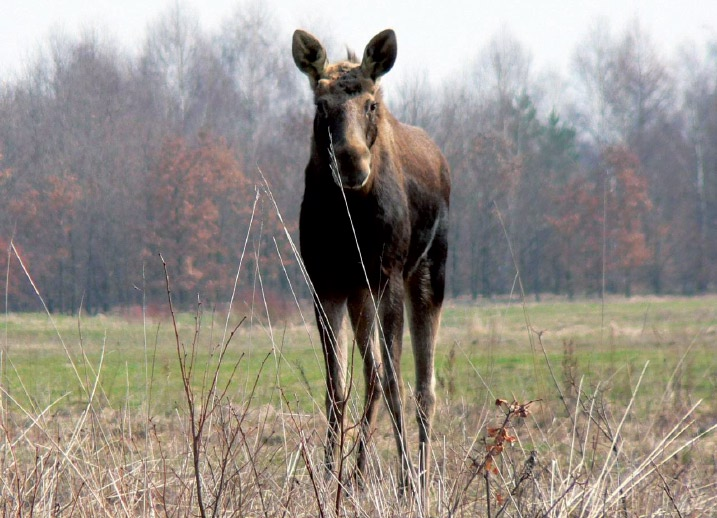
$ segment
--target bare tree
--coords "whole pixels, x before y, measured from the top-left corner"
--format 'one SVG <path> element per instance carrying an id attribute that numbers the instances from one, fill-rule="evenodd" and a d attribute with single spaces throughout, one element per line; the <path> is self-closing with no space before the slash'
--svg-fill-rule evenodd
<path id="1" fill-rule="evenodd" d="M 690 174 L 686 175 L 694 189 L 694 195 L 686 197 L 689 204 L 685 209 L 691 217 L 696 227 L 690 234 L 696 242 L 692 248 L 692 260 L 688 263 L 696 275 L 694 280 L 695 290 L 702 292 L 717 283 L 717 275 L 714 265 L 717 260 L 717 200 L 717 152 L 715 145 L 717 137 L 717 43 L 713 43 L 701 51 L 694 49 L 684 49 L 680 54 L 679 64 L 681 64 L 679 77 L 683 78 L 682 91 L 683 95 L 682 112 L 687 121 L 686 132 L 692 152 L 690 161 L 692 165 Z"/>
<path id="2" fill-rule="evenodd" d="M 266 3 L 255 2 L 240 5 L 233 15 L 224 23 L 215 41 L 215 46 L 218 50 L 221 62 L 236 91 L 235 126 L 236 136 L 252 157 L 260 143 L 259 138 L 273 122 L 273 118 L 265 115 L 284 115 L 289 107 L 296 105 L 293 101 L 297 96 L 298 77 L 286 56 L 286 52 L 278 42 L 280 41 L 278 26 Z"/>
<path id="3" fill-rule="evenodd" d="M 493 106 L 496 128 L 500 131 L 507 132 L 508 117 L 512 107 L 517 98 L 529 90 L 529 83 L 532 58 L 529 52 L 506 28 L 493 37 L 485 48 L 479 54 L 474 64 L 473 83 L 479 96 Z"/>
<path id="4" fill-rule="evenodd" d="M 582 108 L 574 115 L 581 130 L 600 146 L 604 146 L 617 140 L 618 136 L 612 117 L 612 112 L 609 105 L 610 89 L 615 73 L 612 51 L 614 45 L 610 27 L 604 19 L 599 19 L 592 27 L 583 41 L 578 45 L 573 58 L 573 70 L 576 87 L 579 97 L 578 103 Z"/>
<path id="5" fill-rule="evenodd" d="M 392 112 L 396 114 L 397 118 L 405 123 L 422 127 L 432 134 L 436 135 L 439 106 L 436 101 L 438 97 L 431 85 L 426 71 L 405 76 L 401 82 L 395 87 L 389 100 L 392 107 Z"/>
<path id="6" fill-rule="evenodd" d="M 147 78 L 163 90 L 162 99 L 165 103 L 165 115 L 180 125 L 185 121 L 190 100 L 190 70 L 196 57 L 198 42 L 201 38 L 197 14 L 193 13 L 188 5 L 178 0 L 149 29 L 142 60 L 142 69 Z"/>

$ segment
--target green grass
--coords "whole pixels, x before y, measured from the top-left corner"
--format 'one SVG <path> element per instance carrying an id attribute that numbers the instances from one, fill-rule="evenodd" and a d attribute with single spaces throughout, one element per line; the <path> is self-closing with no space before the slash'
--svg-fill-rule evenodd
<path id="1" fill-rule="evenodd" d="M 649 394 L 662 397 L 667 389 L 679 392 L 678 397 L 709 400 L 717 385 L 717 356 L 712 352 L 717 325 L 717 297 L 688 298 L 610 299 L 603 305 L 598 301 L 528 303 L 482 302 L 478 304 L 449 303 L 444 311 L 436 361 L 436 374 L 441 388 L 452 378 L 452 394 L 439 393 L 440 397 L 469 398 L 513 395 L 517 398 L 555 400 L 556 384 L 582 380 L 586 387 L 608 383 L 617 398 L 629 398 L 637 374 L 648 361 L 650 365 L 642 389 Z M 25 401 L 29 395 L 40 408 L 64 396 L 63 404 L 80 405 L 87 399 L 63 347 L 67 348 L 82 380 L 91 380 L 101 364 L 101 385 L 111 405 L 141 406 L 151 396 L 152 411 L 163 414 L 173 411 L 182 395 L 174 332 L 169 317 L 153 317 L 144 325 L 141 319 L 118 316 L 51 317 L 38 314 L 13 314 L 0 321 L 0 330 L 7 361 L 4 384 L 18 401 Z M 255 318 L 244 321 L 231 342 L 219 378 L 227 378 L 236 362 L 240 364 L 231 390 L 238 394 L 247 392 L 257 380 L 256 403 L 276 402 L 278 386 L 306 411 L 323 400 L 323 362 L 313 323 L 294 322 L 274 324 L 271 330 Z M 197 345 L 197 367 L 213 362 L 210 352 L 222 339 L 225 315 L 203 314 Z M 193 339 L 195 315 L 183 314 L 177 318 L 181 342 L 189 347 Z M 409 335 L 405 336 L 403 370 L 407 387 L 413 385 L 413 363 Z M 572 372 L 566 372 L 566 361 L 572 361 Z M 360 358 L 355 359 L 357 377 Z"/>

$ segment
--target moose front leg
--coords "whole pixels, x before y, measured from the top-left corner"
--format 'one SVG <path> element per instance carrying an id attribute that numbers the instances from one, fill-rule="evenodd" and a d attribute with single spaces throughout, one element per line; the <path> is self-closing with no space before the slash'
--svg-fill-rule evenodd
<path id="1" fill-rule="evenodd" d="M 380 372 L 379 366 L 380 358 L 376 345 L 376 301 L 369 290 L 365 289 L 349 298 L 348 303 L 348 310 L 355 336 L 363 361 L 363 368 L 365 383 L 365 392 L 364 407 L 361 419 L 361 427 L 357 451 L 356 480 L 359 485 L 363 485 L 368 455 L 368 443 L 378 410 L 378 401 L 381 395 L 380 382 L 379 376 Z"/>
<path id="2" fill-rule="evenodd" d="M 319 298 L 315 305 L 316 319 L 320 334 L 326 369 L 326 412 L 328 424 L 325 448 L 325 464 L 327 476 L 333 475 L 337 448 L 340 435 L 344 422 L 344 412 L 346 401 L 345 380 L 347 363 L 345 345 L 340 342 L 339 337 L 345 312 L 345 300 L 340 300 L 325 298 Z"/>

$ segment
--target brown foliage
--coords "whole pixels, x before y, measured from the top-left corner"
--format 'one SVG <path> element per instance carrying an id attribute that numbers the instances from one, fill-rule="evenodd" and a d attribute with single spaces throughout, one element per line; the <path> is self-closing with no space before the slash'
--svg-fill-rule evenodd
<path id="1" fill-rule="evenodd" d="M 594 174 L 586 178 L 573 178 L 555 198 L 558 216 L 547 218 L 559 235 L 560 257 L 565 270 L 576 284 L 585 283 L 589 289 L 598 290 L 604 262 L 606 275 L 612 275 L 614 282 L 624 281 L 625 290 L 629 294 L 631 278 L 634 270 L 643 266 L 651 257 L 651 250 L 646 246 L 645 220 L 653 207 L 648 195 L 647 179 L 641 174 L 638 157 L 624 146 L 614 146 L 606 149 Z"/>
<path id="2" fill-rule="evenodd" d="M 147 184 L 147 207 L 150 230 L 147 236 L 146 254 L 153 255 L 160 251 L 169 264 L 174 277 L 179 303 L 187 303 L 196 292 L 215 300 L 222 293 L 228 293 L 232 286 L 236 270 L 238 245 L 236 229 L 237 221 L 248 221 L 251 210 L 249 184 L 231 150 L 223 140 L 203 134 L 193 146 L 180 137 L 166 138 L 151 168 Z"/>
<path id="3" fill-rule="evenodd" d="M 32 275 L 41 289 L 47 288 L 47 302 L 49 308 L 65 311 L 70 303 L 67 299 L 71 296 L 68 291 L 64 291 L 62 285 L 66 279 L 68 270 L 72 268 L 73 248 L 73 232 L 76 232 L 78 206 L 84 198 L 84 192 L 76 177 L 71 174 L 49 176 L 43 184 L 24 186 L 17 191 L 15 196 L 7 200 L 7 214 L 12 222 L 16 245 L 23 255 L 22 259 L 32 270 Z M 34 307 L 34 296 L 30 290 L 25 289 L 28 285 L 19 269 L 11 266 L 8 293 L 18 296 L 13 301 L 14 306 L 18 308 Z M 10 250 L 10 240 L 1 243 L 4 250 Z M 51 278 L 57 278 L 59 282 L 50 282 Z M 4 268 L 9 267 L 3 258 Z"/>

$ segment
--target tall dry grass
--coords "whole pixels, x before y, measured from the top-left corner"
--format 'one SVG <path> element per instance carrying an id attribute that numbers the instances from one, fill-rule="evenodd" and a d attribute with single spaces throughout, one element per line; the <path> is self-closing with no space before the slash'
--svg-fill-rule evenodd
<path id="1" fill-rule="evenodd" d="M 77 411 L 61 411 L 62 397 L 42 407 L 20 403 L 21 399 L 32 400 L 31 394 L 13 394 L 3 390 L 0 496 L 0 508 L 5 516 L 153 516 L 416 516 L 420 513 L 412 497 L 398 495 L 397 467 L 388 418 L 381 419 L 373 437 L 367 482 L 363 490 L 349 484 L 361 399 L 356 382 L 349 402 L 351 415 L 342 434 L 344 473 L 326 477 L 323 467 L 324 416 L 299 410 L 297 398 L 278 389 L 280 399 L 272 404 L 258 402 L 255 395 L 259 372 L 244 381 L 243 398 L 229 397 L 228 387 L 239 382 L 237 371 L 242 359 L 227 372 L 220 372 L 223 352 L 233 339 L 212 346 L 211 354 L 198 361 L 207 331 L 201 309 L 197 310 L 197 328 L 178 335 L 176 367 L 187 382 L 174 414 L 152 415 L 144 407 L 112 406 L 102 392 L 102 361 L 91 366 L 95 375 L 83 381 L 85 406 Z M 672 406 L 644 420 L 635 414 L 635 401 L 653 395 L 640 393 L 643 370 L 626 405 L 616 405 L 601 384 L 587 388 L 580 379 L 571 388 L 559 380 L 551 401 L 525 402 L 499 399 L 494 406 L 443 397 L 438 408 L 433 453 L 436 467 L 432 482 L 432 516 L 710 516 L 717 511 L 714 425 L 698 415 L 699 401 L 681 415 L 674 415 Z M 262 368 L 274 361 L 269 354 Z"/>
<path id="2" fill-rule="evenodd" d="M 198 301 L 192 328 L 178 325 L 172 301 L 171 272 L 166 272 L 167 300 L 177 357 L 171 368 L 180 375 L 182 385 L 173 413 L 153 413 L 151 402 L 159 373 L 155 365 L 151 331 L 145 330 L 144 361 L 145 381 L 140 388 L 126 380 L 126 392 L 143 391 L 144 405 L 113 404 L 103 384 L 105 346 L 96 361 L 85 354 L 82 315 L 77 317 L 77 333 L 71 339 L 55 331 L 80 391 L 81 405 L 66 406 L 68 392 L 42 403 L 15 366 L 7 332 L 2 353 L 0 427 L 0 509 L 4 516 L 355 516 L 416 516 L 424 514 L 411 495 L 400 495 L 391 429 L 384 412 L 373 434 L 365 487 L 357 488 L 350 479 L 361 409 L 363 385 L 349 374 L 348 418 L 341 432 L 341 471 L 330 474 L 324 473 L 322 440 L 325 435 L 322 395 L 284 390 L 280 370 L 293 368 L 283 358 L 284 337 L 272 326 L 267 305 L 261 303 L 272 347 L 256 369 L 245 371 L 246 357 L 226 354 L 241 338 L 241 321 L 230 328 L 228 315 L 223 329 Z M 542 333 L 532 330 L 529 307 L 525 306 L 526 343 L 548 372 L 538 401 L 516 401 L 512 394 L 497 394 L 481 374 L 483 365 L 471 365 L 473 377 L 460 376 L 456 363 L 471 363 L 455 345 L 439 380 L 443 392 L 438 402 L 432 454 L 435 468 L 431 485 L 431 516 L 521 516 L 582 517 L 605 516 L 717 516 L 717 466 L 714 416 L 702 412 L 700 400 L 686 407 L 669 396 L 686 374 L 678 363 L 660 394 L 643 392 L 643 378 L 652 366 L 646 363 L 631 385 L 628 399 L 614 397 L 610 379 L 588 383 L 569 340 L 565 341 L 561 361 L 555 363 L 545 351 Z M 273 398 L 259 398 L 256 394 L 267 370 L 274 372 Z M 645 398 L 661 401 L 646 414 L 638 403 Z M 474 386 L 476 397 L 457 396 L 459 386 Z M 409 382 L 406 403 L 410 414 L 414 402 Z M 416 426 L 409 421 L 411 444 L 416 444 Z M 313 396 L 310 413 L 301 398 Z M 7 380 L 14 376 L 17 382 L 12 390 Z"/>

